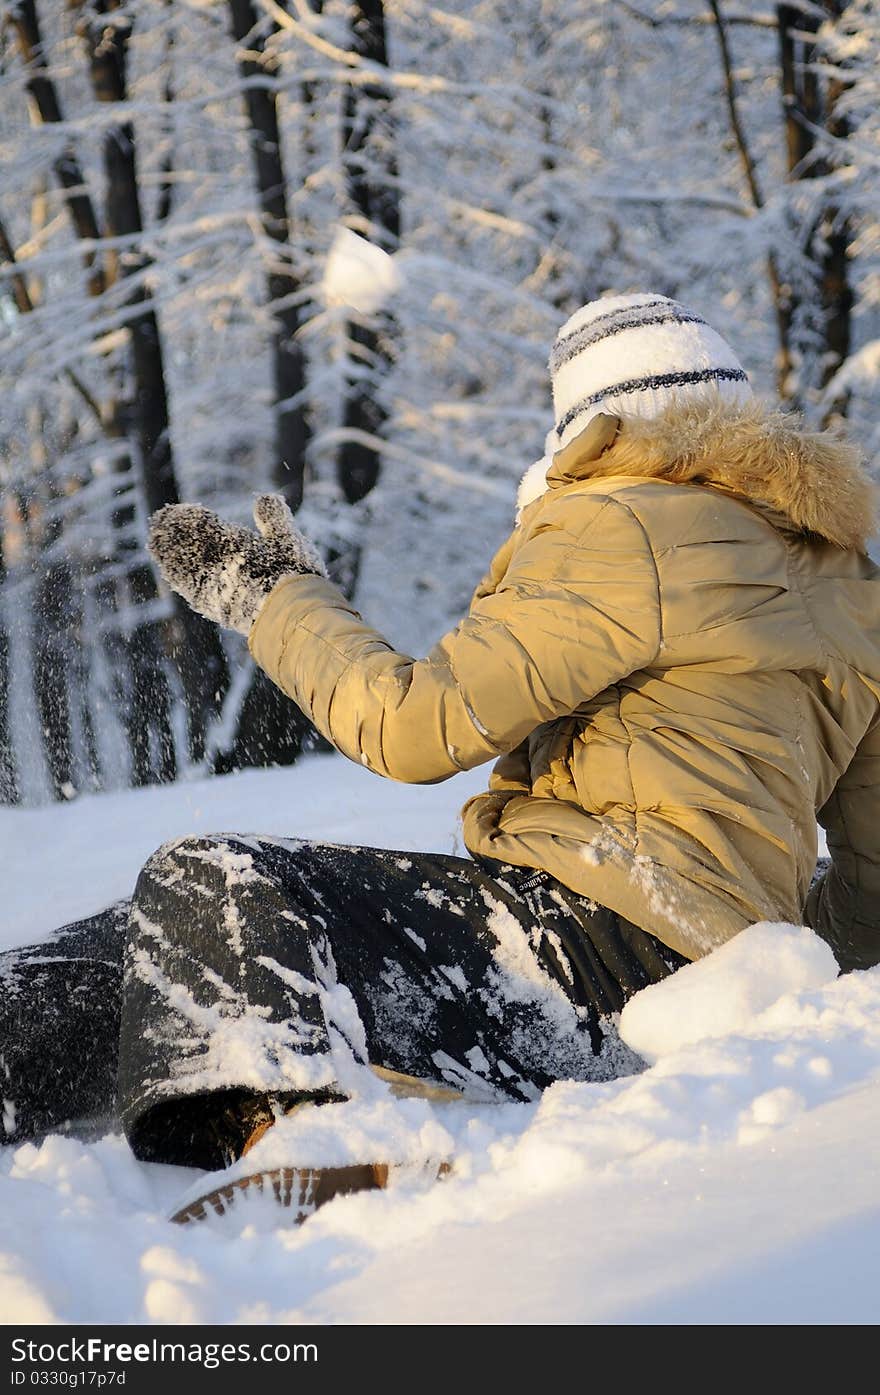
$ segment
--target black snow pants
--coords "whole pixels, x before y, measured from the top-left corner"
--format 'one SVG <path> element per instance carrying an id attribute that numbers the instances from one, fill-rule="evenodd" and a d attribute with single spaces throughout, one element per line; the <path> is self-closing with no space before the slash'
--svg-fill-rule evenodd
<path id="1" fill-rule="evenodd" d="M 0 1077 L 7 1142 L 96 1116 L 120 1117 L 134 1151 L 142 1159 L 215 1168 L 234 1157 L 247 1136 L 248 1102 L 258 1098 L 280 1106 L 306 1095 L 332 1099 L 356 1091 L 358 1073 L 371 1068 L 459 1091 L 469 1098 L 529 1100 L 557 1079 L 602 1080 L 639 1068 L 614 1031 L 613 1017 L 633 993 L 687 962 L 654 937 L 558 883 L 549 874 L 490 861 L 235 835 L 222 835 L 169 842 L 148 859 L 131 900 L 56 934 L 47 944 L 1 956 Z"/>

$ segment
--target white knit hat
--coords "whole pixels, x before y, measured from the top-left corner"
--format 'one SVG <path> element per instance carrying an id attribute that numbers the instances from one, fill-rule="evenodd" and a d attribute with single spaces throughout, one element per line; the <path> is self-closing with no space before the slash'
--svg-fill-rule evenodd
<path id="1" fill-rule="evenodd" d="M 752 396 L 746 373 L 729 344 L 699 316 L 672 299 L 654 294 L 608 296 L 587 304 L 574 313 L 558 333 L 550 358 L 555 416 L 555 450 L 562 449 L 583 431 L 590 419 L 600 413 L 652 418 L 673 402 L 725 398 L 742 401 Z"/>

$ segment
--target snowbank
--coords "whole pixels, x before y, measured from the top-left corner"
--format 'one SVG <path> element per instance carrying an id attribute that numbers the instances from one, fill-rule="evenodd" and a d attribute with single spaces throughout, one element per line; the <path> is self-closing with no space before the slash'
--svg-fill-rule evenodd
<path id="1" fill-rule="evenodd" d="M 457 812 L 467 797 L 485 787 L 486 771 L 478 770 L 418 791 L 377 777 L 362 767 L 335 755 L 313 755 L 303 759 L 292 769 L 241 772 L 235 775 L 107 795 L 82 797 L 68 804 L 26 809 L 0 808 L 0 949 L 32 942 L 57 925 L 89 914 L 131 892 L 140 866 L 161 843 L 181 835 L 228 831 L 249 832 L 414 850 L 463 853 L 457 829 Z"/>
<path id="2" fill-rule="evenodd" d="M 641 992 L 627 1004 L 621 1016 L 620 1033 L 627 1044 L 648 1062 L 706 1038 L 721 1037 L 746 1028 L 760 1013 L 788 993 L 821 986 L 836 977 L 838 967 L 830 947 L 807 928 L 763 922 L 752 926 L 704 959 L 687 966 L 668 979 Z"/>

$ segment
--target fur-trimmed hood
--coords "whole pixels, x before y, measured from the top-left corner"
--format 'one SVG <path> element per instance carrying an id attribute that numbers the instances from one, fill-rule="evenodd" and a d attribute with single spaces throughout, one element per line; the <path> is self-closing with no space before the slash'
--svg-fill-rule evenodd
<path id="1" fill-rule="evenodd" d="M 769 408 L 756 399 L 739 405 L 719 400 L 716 405 L 675 404 L 654 418 L 595 416 L 578 438 L 555 454 L 546 475 L 546 485 L 553 489 L 584 478 L 641 477 L 710 486 L 740 498 L 762 512 L 780 529 L 819 537 L 843 548 L 862 551 L 875 526 L 876 489 L 866 474 L 859 449 L 834 431 L 807 431 L 798 416 Z"/>

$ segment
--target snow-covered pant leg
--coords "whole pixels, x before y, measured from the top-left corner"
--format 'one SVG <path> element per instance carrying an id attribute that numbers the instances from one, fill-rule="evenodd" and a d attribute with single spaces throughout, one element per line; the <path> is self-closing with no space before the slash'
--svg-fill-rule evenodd
<path id="1" fill-rule="evenodd" d="M 237 1102 L 257 1093 L 285 1102 L 305 1093 L 346 1094 L 358 1072 L 370 1065 L 463 1090 L 473 1097 L 531 1099 L 556 1078 L 605 1079 L 635 1066 L 608 1021 L 631 993 L 685 962 L 657 941 L 542 874 L 485 861 L 251 837 L 217 836 L 182 840 L 160 849 L 141 872 L 133 901 L 131 939 L 125 969 L 120 1056 L 120 1110 L 133 1149 L 143 1158 L 218 1167 L 243 1143 L 223 1132 Z"/>
<path id="2" fill-rule="evenodd" d="M 105 1122 L 115 1116 L 118 1042 L 123 951 L 128 929 L 128 902 L 120 902 L 95 915 L 57 930 L 45 942 L 0 953 L 0 1142 L 15 1143 L 63 1126 Z"/>

